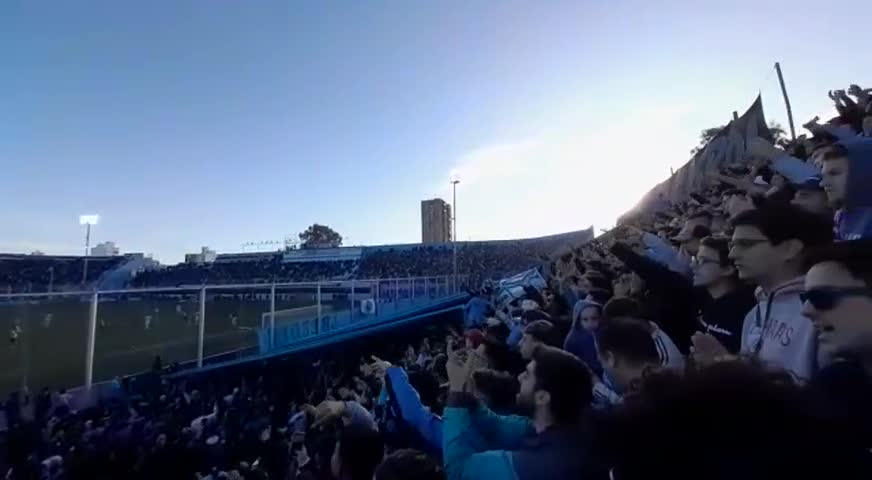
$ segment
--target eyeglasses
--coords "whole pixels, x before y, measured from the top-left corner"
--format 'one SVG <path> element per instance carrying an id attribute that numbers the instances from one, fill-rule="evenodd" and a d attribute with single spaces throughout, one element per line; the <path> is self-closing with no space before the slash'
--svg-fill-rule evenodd
<path id="1" fill-rule="evenodd" d="M 767 243 L 770 241 L 767 239 L 741 239 L 733 239 L 730 243 L 730 249 L 735 249 L 746 250 L 751 248 L 759 244 L 763 243 Z"/>
<path id="2" fill-rule="evenodd" d="M 817 310 L 823 311 L 832 310 L 843 298 L 860 296 L 872 298 L 872 289 L 865 287 L 846 287 L 842 288 L 834 287 L 826 287 L 807 290 L 799 294 L 800 300 L 804 303 L 808 302 Z"/>

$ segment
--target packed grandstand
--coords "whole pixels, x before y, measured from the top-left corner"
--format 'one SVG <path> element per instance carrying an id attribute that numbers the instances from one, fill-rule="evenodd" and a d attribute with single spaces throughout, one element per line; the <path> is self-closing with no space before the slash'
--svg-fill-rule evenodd
<path id="1" fill-rule="evenodd" d="M 838 115 L 824 123 L 809 122 L 806 134 L 779 148 L 773 146 L 759 99 L 669 179 L 656 187 L 610 231 L 594 239 L 592 230 L 531 240 L 461 243 L 457 251 L 459 279 L 453 274 L 453 245 L 405 245 L 361 248 L 328 261 L 295 260 L 288 252 L 226 257 L 208 265 L 122 269 L 136 259 L 121 257 L 90 259 L 86 275 L 83 258 L 0 256 L 0 284 L 7 292 L 0 305 L 10 341 L 4 348 L 5 431 L 7 478 L 411 479 L 872 478 L 872 97 L 869 90 L 855 86 L 832 95 Z M 203 337 L 222 339 L 208 345 L 216 354 L 246 346 L 232 358 L 204 365 Z M 79 389 L 86 348 L 96 351 L 88 389 Z M 89 312 L 95 313 L 97 346 L 86 347 Z M 122 357 L 153 336 L 163 347 Z M 17 292 L 69 292 L 67 298 L 15 296 Z M 286 324 L 279 322 L 279 311 L 301 313 Z M 111 277 L 113 287 L 100 299 L 100 290 Z M 303 321 L 312 332 L 299 334 Z"/>

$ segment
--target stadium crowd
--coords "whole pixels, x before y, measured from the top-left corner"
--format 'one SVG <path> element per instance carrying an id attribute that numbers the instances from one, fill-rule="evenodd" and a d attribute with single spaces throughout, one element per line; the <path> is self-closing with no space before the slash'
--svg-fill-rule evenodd
<path id="1" fill-rule="evenodd" d="M 180 264 L 161 269 L 144 270 L 135 276 L 130 284 L 134 287 L 155 287 L 211 284 L 239 284 L 302 281 L 340 280 L 349 278 L 356 266 L 356 261 L 338 261 L 291 263 L 282 263 L 280 253 L 266 258 L 256 260 L 199 265 L 195 264 Z"/>
<path id="2" fill-rule="evenodd" d="M 150 287 L 213 284 L 233 284 L 331 280 L 422 277 L 427 276 L 445 276 L 453 274 L 453 248 L 449 245 L 440 244 L 411 247 L 374 247 L 366 251 L 359 260 L 327 261 L 283 262 L 281 253 L 253 260 L 205 264 L 181 264 L 161 269 L 140 271 L 132 280 L 132 287 Z M 458 248 L 458 272 L 472 272 L 476 281 L 495 279 L 533 267 L 542 262 L 540 257 L 550 251 L 547 245 L 534 240 L 519 241 L 475 242 L 460 244 Z"/>
<path id="3" fill-rule="evenodd" d="M 514 241 L 461 243 L 458 247 L 457 254 L 458 272 L 474 274 L 476 280 L 497 279 L 535 266 L 542 261 L 538 258 L 546 252 L 542 245 L 534 240 Z M 410 249 L 389 249 L 375 251 L 363 257 L 358 272 L 359 278 L 396 278 L 449 275 L 453 274 L 453 248 L 449 245 L 423 246 Z"/>
<path id="4" fill-rule="evenodd" d="M 507 293 L 500 284 L 486 283 L 464 306 L 462 325 L 441 321 L 341 344 L 306 355 L 289 356 L 187 376 L 157 363 L 151 375 L 117 381 L 112 395 L 95 407 L 75 412 L 63 392 L 11 396 L 5 407 L 10 429 L 7 478 L 364 479 L 677 479 L 872 478 L 872 188 L 872 104 L 869 90 L 854 87 L 832 93 L 839 115 L 825 124 L 807 123 L 811 135 L 780 149 L 756 138 L 748 142 L 746 164 L 725 165 L 685 201 L 632 212 L 607 234 L 559 255 L 541 269 L 548 286 Z M 371 261 L 380 269 L 400 269 L 388 253 Z M 516 265 L 478 259 L 475 264 L 496 270 Z M 420 269 L 441 257 L 424 249 Z M 418 260 L 408 259 L 408 269 L 420 268 Z"/>
<path id="5" fill-rule="evenodd" d="M 83 257 L 73 257 L 11 254 L 0 254 L 0 292 L 7 293 L 58 291 L 67 286 L 81 287 L 83 279 L 94 281 L 123 262 L 125 257 L 121 256 L 107 257 L 88 257 L 87 265 Z M 83 274 L 87 267 L 87 275 Z"/>

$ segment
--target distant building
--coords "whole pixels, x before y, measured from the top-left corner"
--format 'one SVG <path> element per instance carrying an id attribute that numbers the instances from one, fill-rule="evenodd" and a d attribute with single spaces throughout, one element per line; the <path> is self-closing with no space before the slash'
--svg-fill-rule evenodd
<path id="1" fill-rule="evenodd" d="M 201 252 L 197 253 L 185 254 L 185 263 L 193 264 L 197 264 L 212 263 L 216 261 L 217 255 L 216 251 L 204 246 L 205 247 L 201 247 Z"/>
<path id="2" fill-rule="evenodd" d="M 425 200 L 421 202 L 422 242 L 426 244 L 429 243 L 441 243 L 450 242 L 452 238 L 451 229 L 451 206 L 441 199 L 438 198 L 430 200 Z"/>
<path id="3" fill-rule="evenodd" d="M 112 240 L 106 242 L 100 243 L 91 248 L 90 255 L 93 256 L 115 256 L 119 254 L 119 249 Z"/>

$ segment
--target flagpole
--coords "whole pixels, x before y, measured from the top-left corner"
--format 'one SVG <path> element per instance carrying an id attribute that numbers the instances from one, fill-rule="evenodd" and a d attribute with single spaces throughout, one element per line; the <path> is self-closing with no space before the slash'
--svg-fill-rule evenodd
<path id="1" fill-rule="evenodd" d="M 793 117 L 792 115 L 792 111 L 783 76 L 779 62 L 775 62 L 775 67 L 777 74 L 784 99 L 788 117 L 789 126 L 791 134 L 792 140 L 795 141 L 796 137 Z"/>

